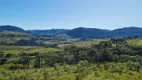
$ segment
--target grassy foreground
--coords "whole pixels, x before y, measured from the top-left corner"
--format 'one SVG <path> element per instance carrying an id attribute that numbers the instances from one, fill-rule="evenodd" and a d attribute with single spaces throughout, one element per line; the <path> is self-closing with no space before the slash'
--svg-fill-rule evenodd
<path id="1" fill-rule="evenodd" d="M 68 65 L 60 66 L 56 65 L 55 67 L 46 68 L 34 69 L 16 70 L 13 71 L 9 70 L 1 70 L 0 75 L 0 80 L 142 80 L 142 69 L 138 70 L 134 67 L 130 66 L 131 64 L 130 62 L 126 63 L 113 63 L 95 64 L 89 64 L 85 61 L 81 61 L 76 65 Z"/>

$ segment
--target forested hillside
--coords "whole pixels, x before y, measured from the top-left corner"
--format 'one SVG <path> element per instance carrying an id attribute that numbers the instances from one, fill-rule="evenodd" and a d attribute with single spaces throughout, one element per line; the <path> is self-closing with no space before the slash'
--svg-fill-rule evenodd
<path id="1" fill-rule="evenodd" d="M 11 45 L 26 46 L 48 46 L 46 47 L 50 46 L 49 47 L 58 45 L 59 44 L 71 43 L 78 40 L 79 39 L 76 39 L 64 34 L 50 35 L 33 35 L 28 33 L 22 32 L 5 31 L 0 31 L 0 45 Z"/>

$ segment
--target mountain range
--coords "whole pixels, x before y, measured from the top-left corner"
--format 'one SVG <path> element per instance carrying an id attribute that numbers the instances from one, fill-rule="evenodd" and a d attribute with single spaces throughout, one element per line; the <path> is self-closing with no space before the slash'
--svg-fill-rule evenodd
<path id="1" fill-rule="evenodd" d="M 35 35 L 49 35 L 64 34 L 69 35 L 69 36 L 77 38 L 107 38 L 122 37 L 127 37 L 138 36 L 142 36 L 142 28 L 138 27 L 126 27 L 113 30 L 98 29 L 96 28 L 89 28 L 79 27 L 74 29 L 68 30 L 70 29 L 58 29 L 42 30 L 25 30 L 21 28 L 14 26 L 6 25 L 2 25 L 4 26 L 0 26 L 0 31 L 9 31 L 18 32 L 22 32 L 29 33 Z"/>

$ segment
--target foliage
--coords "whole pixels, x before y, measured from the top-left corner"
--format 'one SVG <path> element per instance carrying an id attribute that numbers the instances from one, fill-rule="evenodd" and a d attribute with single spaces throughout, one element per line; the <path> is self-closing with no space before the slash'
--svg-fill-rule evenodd
<path id="1" fill-rule="evenodd" d="M 129 45 L 129 43 L 123 38 L 119 38 L 121 39 L 113 39 L 100 41 L 99 43 L 95 43 L 91 45 L 87 46 L 81 46 L 80 43 L 75 43 L 67 45 L 66 45 L 62 48 L 54 47 L 56 48 L 49 48 L 41 46 L 11 46 L 1 45 L 0 48 L 0 71 L 1 69 L 0 76 L 0 80 L 52 80 L 57 80 L 55 79 L 62 80 L 141 80 L 142 78 L 142 67 L 141 69 L 142 62 L 142 58 L 141 54 L 142 48 L 141 46 L 137 46 Z"/>

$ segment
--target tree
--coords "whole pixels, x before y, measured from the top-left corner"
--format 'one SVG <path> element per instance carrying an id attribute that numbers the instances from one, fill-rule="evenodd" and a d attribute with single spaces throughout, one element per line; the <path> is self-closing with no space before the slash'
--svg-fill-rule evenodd
<path id="1" fill-rule="evenodd" d="M 114 54 L 113 54 L 111 49 L 104 49 L 106 50 L 102 50 L 100 53 L 99 55 L 98 53 L 96 60 L 100 62 L 111 61 L 115 61 L 116 57 L 114 57 Z"/>
<path id="2" fill-rule="evenodd" d="M 97 55 L 100 53 L 96 50 L 98 49 L 91 49 L 87 54 L 87 60 L 91 63 L 97 62 L 96 61 Z"/>
<path id="3" fill-rule="evenodd" d="M 40 68 L 41 67 L 41 63 L 42 59 L 41 61 L 42 57 L 42 54 L 41 56 L 38 52 L 34 54 L 37 54 L 35 55 L 35 59 L 34 68 Z"/>
<path id="4" fill-rule="evenodd" d="M 19 63 L 23 64 L 23 68 L 26 69 L 30 68 L 29 67 L 30 61 L 30 57 L 27 55 L 29 54 L 23 53 L 21 54 L 20 55 L 20 59 Z"/>

